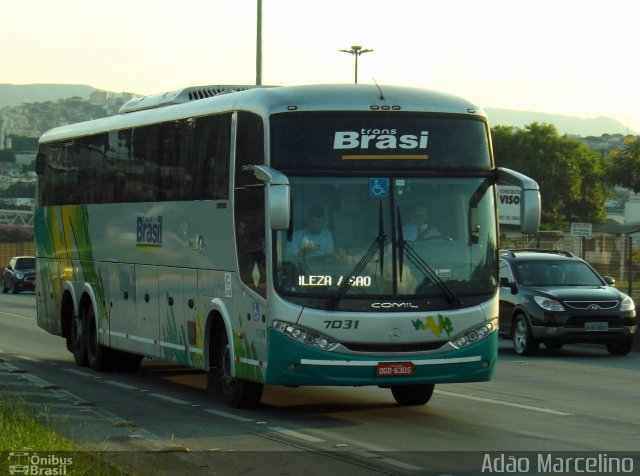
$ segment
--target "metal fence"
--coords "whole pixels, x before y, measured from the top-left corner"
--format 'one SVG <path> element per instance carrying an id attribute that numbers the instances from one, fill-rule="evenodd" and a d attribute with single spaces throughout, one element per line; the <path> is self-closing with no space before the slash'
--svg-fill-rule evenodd
<path id="1" fill-rule="evenodd" d="M 617 288 L 633 297 L 635 302 L 640 302 L 640 238 L 626 235 L 594 234 L 591 238 L 573 237 L 569 233 L 555 232 L 541 232 L 536 235 L 501 235 L 501 249 L 518 248 L 531 248 L 561 250 L 568 251 L 584 259 L 596 269 L 602 275 L 615 277 Z"/>

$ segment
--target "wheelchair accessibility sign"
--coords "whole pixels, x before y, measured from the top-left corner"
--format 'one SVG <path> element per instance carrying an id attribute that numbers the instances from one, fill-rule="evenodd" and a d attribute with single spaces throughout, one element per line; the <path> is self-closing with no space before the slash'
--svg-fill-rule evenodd
<path id="1" fill-rule="evenodd" d="M 389 186 L 389 180 L 386 178 L 370 178 L 369 181 L 370 195 L 375 198 L 384 198 L 388 196 Z"/>

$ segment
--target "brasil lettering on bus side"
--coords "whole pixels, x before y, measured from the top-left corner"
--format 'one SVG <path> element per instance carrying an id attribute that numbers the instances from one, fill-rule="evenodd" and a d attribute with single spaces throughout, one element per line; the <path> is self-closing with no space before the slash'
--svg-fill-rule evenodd
<path id="1" fill-rule="evenodd" d="M 137 216 L 136 237 L 136 244 L 137 248 L 145 250 L 158 250 L 162 245 L 162 238 L 163 216 L 151 216 L 153 217 Z"/>

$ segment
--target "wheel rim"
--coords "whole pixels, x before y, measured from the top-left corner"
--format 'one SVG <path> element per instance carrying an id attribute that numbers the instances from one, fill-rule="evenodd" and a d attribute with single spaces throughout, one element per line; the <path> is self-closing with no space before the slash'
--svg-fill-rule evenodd
<path id="1" fill-rule="evenodd" d="M 83 325 L 81 320 L 77 318 L 73 318 L 72 329 L 71 328 L 72 348 L 75 350 L 79 349 L 81 345 L 83 333 L 82 325 Z"/>
<path id="2" fill-rule="evenodd" d="M 224 346 L 221 357 L 221 368 L 222 378 L 225 384 L 230 385 L 233 383 L 234 379 L 231 375 L 231 371 L 230 352 L 229 344 L 227 342 Z"/>
<path id="3" fill-rule="evenodd" d="M 514 345 L 517 352 L 522 352 L 525 347 L 527 343 L 528 335 L 526 326 L 525 322 L 520 318 L 516 323 L 515 327 L 514 336 Z"/>
<path id="4" fill-rule="evenodd" d="M 94 314 L 90 309 L 86 315 L 88 338 L 88 343 L 87 350 L 89 354 L 93 357 L 97 354 L 97 328 L 95 320 Z"/>

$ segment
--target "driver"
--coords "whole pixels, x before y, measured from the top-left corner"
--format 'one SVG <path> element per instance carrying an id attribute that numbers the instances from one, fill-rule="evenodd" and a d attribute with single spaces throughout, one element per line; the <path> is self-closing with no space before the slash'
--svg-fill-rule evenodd
<path id="1" fill-rule="evenodd" d="M 309 211 L 307 215 L 306 224 L 304 228 L 293 233 L 291 241 L 287 247 L 287 251 L 286 256 L 288 260 L 294 260 L 306 257 L 317 257 L 334 254 L 334 242 L 332 233 L 325 228 L 325 216 L 323 208 L 315 205 Z"/>
<path id="2" fill-rule="evenodd" d="M 441 234 L 435 226 L 429 226 L 427 208 L 419 204 L 418 206 L 414 207 L 410 216 L 410 222 L 403 226 L 403 236 L 405 241 L 413 241 L 431 238 L 437 238 L 441 236 Z"/>

